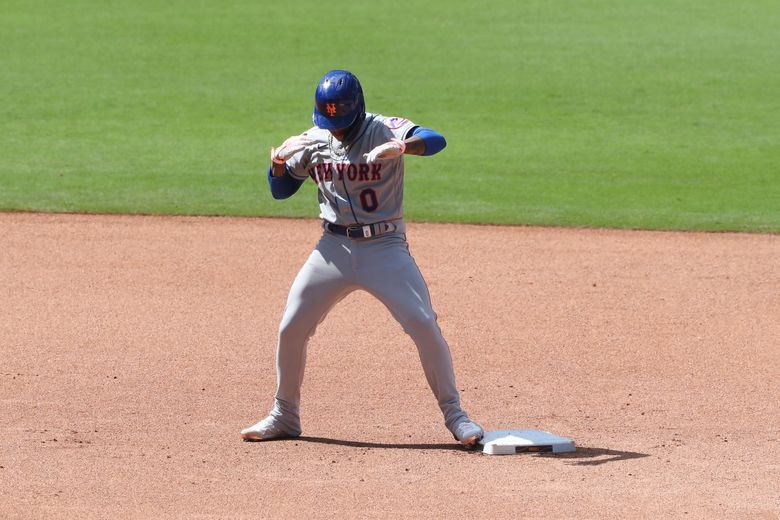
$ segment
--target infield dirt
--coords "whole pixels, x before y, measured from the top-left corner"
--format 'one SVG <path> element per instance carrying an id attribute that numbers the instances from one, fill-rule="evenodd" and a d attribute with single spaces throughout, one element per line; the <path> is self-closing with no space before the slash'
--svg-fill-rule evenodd
<path id="1" fill-rule="evenodd" d="M 410 247 L 427 280 L 444 335 L 449 341 L 465 408 L 488 429 L 535 428 L 575 438 L 576 454 L 492 457 L 460 449 L 445 428 L 422 373 L 414 345 L 378 301 L 357 292 L 335 307 L 312 340 L 303 392 L 303 438 L 278 442 L 242 443 L 237 432 L 266 414 L 275 388 L 274 342 L 288 287 L 321 233 L 312 220 L 0 214 L 0 518 L 423 518 L 609 517 L 780 518 L 780 243 L 779 235 L 678 233 L 409 224 Z"/>

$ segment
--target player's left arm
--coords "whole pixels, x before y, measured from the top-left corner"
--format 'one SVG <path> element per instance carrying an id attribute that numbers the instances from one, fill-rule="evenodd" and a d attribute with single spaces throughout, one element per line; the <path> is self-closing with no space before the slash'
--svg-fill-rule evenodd
<path id="1" fill-rule="evenodd" d="M 443 135 L 431 129 L 424 127 L 416 126 L 408 133 L 404 141 L 405 147 L 404 153 L 412 155 L 428 156 L 436 154 L 446 147 L 446 141 Z"/>
<path id="2" fill-rule="evenodd" d="M 394 158 L 404 154 L 417 155 L 434 155 L 443 149 L 446 145 L 446 139 L 440 134 L 426 127 L 415 126 L 407 131 L 403 140 L 397 137 L 393 137 L 387 142 L 374 148 L 368 153 L 364 155 L 367 162 L 371 163 L 381 160 L 385 160 Z"/>

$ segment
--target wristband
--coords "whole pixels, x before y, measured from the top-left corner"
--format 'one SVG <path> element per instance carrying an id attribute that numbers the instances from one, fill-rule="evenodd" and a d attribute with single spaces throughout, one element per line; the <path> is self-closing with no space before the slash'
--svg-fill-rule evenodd
<path id="1" fill-rule="evenodd" d="M 276 158 L 275 155 L 276 149 L 272 147 L 270 151 L 270 154 L 272 162 L 276 164 L 284 164 L 287 162 L 286 161 Z"/>
<path id="2" fill-rule="evenodd" d="M 391 141 L 397 143 L 400 147 L 400 154 L 404 154 L 406 149 L 406 143 L 402 140 L 395 138 L 391 138 Z"/>

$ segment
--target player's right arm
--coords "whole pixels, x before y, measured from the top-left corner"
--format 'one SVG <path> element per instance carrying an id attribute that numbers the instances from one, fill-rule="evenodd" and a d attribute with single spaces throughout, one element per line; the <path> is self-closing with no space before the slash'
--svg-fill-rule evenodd
<path id="1" fill-rule="evenodd" d="M 304 183 L 305 179 L 298 179 L 293 177 L 289 174 L 285 165 L 283 163 L 280 168 L 278 164 L 272 163 L 268 170 L 268 181 L 271 193 L 274 199 L 280 200 L 288 198 L 295 194 Z"/>
<path id="2" fill-rule="evenodd" d="M 277 163 L 272 161 L 270 171 L 270 175 L 274 177 L 280 177 L 287 172 L 286 163 Z"/>
<path id="3" fill-rule="evenodd" d="M 297 167 L 300 163 L 301 154 L 317 145 L 317 141 L 304 133 L 300 135 L 290 137 L 278 147 L 271 149 L 271 165 L 268 170 L 268 181 L 272 196 L 276 199 L 285 199 L 295 194 L 306 179 L 306 175 L 299 172 Z"/>

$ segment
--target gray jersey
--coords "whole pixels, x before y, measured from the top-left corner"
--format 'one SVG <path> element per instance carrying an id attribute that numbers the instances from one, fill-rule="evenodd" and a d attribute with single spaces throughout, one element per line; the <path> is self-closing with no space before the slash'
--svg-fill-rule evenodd
<path id="1" fill-rule="evenodd" d="M 317 184 L 321 218 L 331 223 L 346 226 L 396 220 L 403 218 L 403 183 L 404 169 L 403 156 L 370 164 L 366 163 L 363 156 L 377 146 L 386 143 L 392 138 L 404 139 L 409 131 L 417 125 L 406 119 L 367 113 L 353 140 L 345 144 L 332 137 L 329 131 L 315 127 L 305 131 L 306 135 L 319 141 L 316 149 L 298 153 L 287 162 L 288 172 L 295 178 L 301 180 L 309 177 Z"/>

